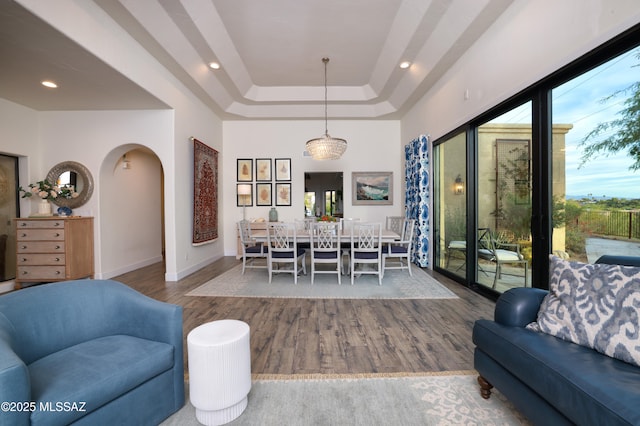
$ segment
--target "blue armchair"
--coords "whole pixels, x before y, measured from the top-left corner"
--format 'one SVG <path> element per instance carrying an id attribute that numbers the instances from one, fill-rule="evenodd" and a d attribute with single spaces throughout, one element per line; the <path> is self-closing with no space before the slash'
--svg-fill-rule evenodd
<path id="1" fill-rule="evenodd" d="M 40 285 L 0 296 L 0 402 L 10 403 L 0 413 L 0 423 L 15 425 L 53 425 L 73 423 L 82 424 L 156 425 L 184 405 L 184 383 L 182 307 L 153 300 L 118 282 L 107 280 L 79 280 Z"/>

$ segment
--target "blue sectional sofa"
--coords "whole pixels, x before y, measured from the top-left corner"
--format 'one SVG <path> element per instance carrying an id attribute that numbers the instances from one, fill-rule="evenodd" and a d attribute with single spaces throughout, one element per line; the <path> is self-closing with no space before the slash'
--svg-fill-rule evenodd
<path id="1" fill-rule="evenodd" d="M 540 306 L 548 292 L 542 289 L 528 288 L 514 288 L 502 294 L 496 303 L 494 320 L 477 320 L 473 329 L 473 341 L 476 346 L 473 365 L 480 375 L 478 379 L 483 397 L 488 399 L 494 386 L 512 402 L 533 424 L 546 425 L 578 424 L 583 425 L 640 425 L 640 367 L 603 354 L 593 349 L 564 340 L 548 334 L 529 330 L 524 327 L 536 320 Z M 596 262 L 601 263 L 640 266 L 640 258 L 613 256 L 605 256 Z"/>
<path id="2" fill-rule="evenodd" d="M 156 425 L 184 405 L 184 383 L 182 307 L 151 299 L 118 282 L 107 280 L 79 280 L 40 285 L 0 296 L 0 401 L 3 405 L 0 415 L 0 425 L 63 425 L 71 423 L 93 425 Z"/>

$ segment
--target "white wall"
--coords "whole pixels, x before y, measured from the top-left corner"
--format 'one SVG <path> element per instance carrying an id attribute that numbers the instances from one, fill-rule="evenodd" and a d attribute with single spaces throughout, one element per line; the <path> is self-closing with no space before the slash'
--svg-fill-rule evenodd
<path id="1" fill-rule="evenodd" d="M 404 214 L 404 200 L 401 189 L 404 184 L 404 172 L 402 167 L 403 153 L 399 136 L 399 121 L 350 121 L 342 120 L 329 122 L 329 132 L 332 136 L 346 139 L 348 143 L 347 151 L 340 160 L 317 161 L 303 155 L 306 141 L 322 135 L 325 122 L 317 121 L 226 121 L 223 126 L 224 153 L 223 180 L 223 220 L 225 229 L 224 248 L 225 255 L 236 255 L 236 222 L 242 219 L 242 207 L 236 207 L 236 158 L 292 158 L 292 207 L 276 206 L 279 221 L 291 221 L 304 216 L 304 172 L 342 171 L 344 175 L 344 216 L 370 221 L 384 221 L 386 216 Z M 352 206 L 351 173 L 355 172 L 393 171 L 394 205 L 384 206 Z M 254 198 L 254 207 L 247 207 L 247 219 L 263 218 L 267 220 L 270 207 L 256 207 Z"/>
<path id="2" fill-rule="evenodd" d="M 405 141 L 427 132 L 435 139 L 443 135 L 565 65 L 617 35 L 640 21 L 640 8 L 637 0 L 537 0 L 533 1 L 515 1 L 500 18 L 452 68 L 447 72 L 434 88 L 421 99 L 402 119 L 402 136 Z M 465 100 L 465 90 L 469 90 L 469 99 Z"/>
<path id="3" fill-rule="evenodd" d="M 49 23 L 168 105 L 170 109 L 163 111 L 128 111 L 41 113 L 49 118 L 41 133 L 50 146 L 46 153 L 69 160 L 72 156 L 90 168 L 95 177 L 99 172 L 105 154 L 125 143 L 141 144 L 153 150 L 161 160 L 165 176 L 165 195 L 166 279 L 171 281 L 180 279 L 223 255 L 223 228 L 218 241 L 197 247 L 192 245 L 192 211 L 193 147 L 189 139 L 192 135 L 217 150 L 222 151 L 222 122 L 210 109 L 203 104 L 95 4 L 80 0 L 59 0 L 54 3 L 35 0 L 20 0 L 20 2 Z M 32 151 L 28 154 L 31 161 L 30 179 L 41 176 L 55 163 L 45 152 Z M 86 208 L 97 215 L 99 193 Z M 96 264 L 97 275 L 102 272 L 100 263 Z M 97 217 L 96 229 L 104 228 Z M 95 245 L 101 246 L 99 234 Z M 27 140 L 26 144 L 39 143 Z"/>

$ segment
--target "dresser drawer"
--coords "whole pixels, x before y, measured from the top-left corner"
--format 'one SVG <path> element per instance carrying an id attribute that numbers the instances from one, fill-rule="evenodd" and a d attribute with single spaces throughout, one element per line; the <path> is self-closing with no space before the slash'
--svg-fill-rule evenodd
<path id="1" fill-rule="evenodd" d="M 17 266 L 17 272 L 16 279 L 21 281 L 34 280 L 60 280 L 65 278 L 65 265 L 59 266 Z"/>
<path id="2" fill-rule="evenodd" d="M 65 233 L 64 229 L 18 229 L 17 234 L 17 241 L 38 241 L 47 240 L 62 241 L 65 237 Z"/>
<path id="3" fill-rule="evenodd" d="M 65 241 L 19 241 L 17 244 L 17 253 L 65 253 Z"/>
<path id="4" fill-rule="evenodd" d="M 51 265 L 56 266 L 60 265 L 65 266 L 65 258 L 64 254 L 54 254 L 19 254 L 17 257 L 17 265 L 40 265 L 47 266 Z"/>
<path id="5" fill-rule="evenodd" d="M 45 228 L 60 229 L 64 229 L 64 221 L 60 220 L 17 220 L 16 225 L 17 229 L 40 229 Z"/>

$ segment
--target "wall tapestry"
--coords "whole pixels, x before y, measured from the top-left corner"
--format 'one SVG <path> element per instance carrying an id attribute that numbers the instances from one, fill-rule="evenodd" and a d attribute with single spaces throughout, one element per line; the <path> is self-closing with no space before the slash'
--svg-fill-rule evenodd
<path id="1" fill-rule="evenodd" d="M 405 217 L 416 220 L 413 247 L 413 262 L 422 267 L 431 267 L 430 250 L 430 208 L 431 198 L 430 179 L 429 140 L 427 136 L 422 135 L 405 146 L 406 170 Z"/>
<path id="2" fill-rule="evenodd" d="M 193 224 L 193 239 L 192 241 L 194 245 L 207 243 L 216 240 L 218 235 L 218 151 L 210 147 L 196 139 L 192 138 L 194 145 L 194 183 Z"/>

